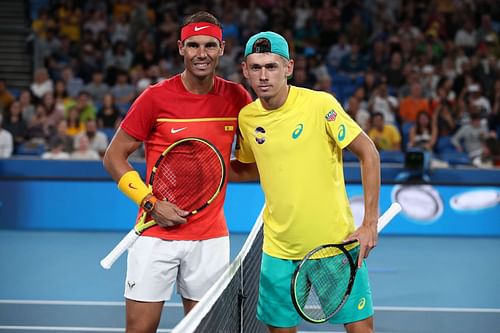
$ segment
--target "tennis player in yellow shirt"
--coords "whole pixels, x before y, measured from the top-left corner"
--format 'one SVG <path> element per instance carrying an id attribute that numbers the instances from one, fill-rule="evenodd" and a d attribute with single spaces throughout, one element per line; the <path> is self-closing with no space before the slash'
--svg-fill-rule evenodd
<path id="1" fill-rule="evenodd" d="M 268 31 L 253 35 L 247 42 L 244 55 L 243 74 L 258 97 L 254 102 L 244 107 L 239 114 L 239 139 L 236 151 L 236 160 L 232 161 L 231 180 L 247 180 L 259 177 L 265 195 L 263 256 L 261 271 L 257 317 L 267 325 L 271 333 L 295 333 L 301 320 L 293 305 L 290 294 L 290 281 L 299 260 L 311 250 L 319 245 L 357 239 L 360 244 L 359 267 L 351 295 L 341 311 L 332 318 L 329 322 L 343 324 L 349 333 L 373 332 L 373 308 L 368 275 L 364 260 L 377 243 L 377 222 L 379 214 L 380 165 L 377 149 L 371 140 L 347 114 L 331 94 L 288 85 L 287 79 L 293 74 L 294 61 L 290 58 L 288 44 L 281 35 Z M 365 213 L 362 225 L 356 230 L 345 187 L 342 160 L 342 151 L 345 147 L 359 157 L 364 191 Z"/>

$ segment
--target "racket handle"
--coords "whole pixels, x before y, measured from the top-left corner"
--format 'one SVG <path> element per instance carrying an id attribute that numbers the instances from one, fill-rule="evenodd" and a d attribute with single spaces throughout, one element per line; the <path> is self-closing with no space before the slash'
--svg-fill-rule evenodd
<path id="1" fill-rule="evenodd" d="M 139 236 L 134 229 L 132 229 L 109 253 L 107 256 L 100 261 L 101 266 L 105 269 L 110 269 L 111 267 L 118 258 L 136 241 Z"/>
<path id="2" fill-rule="evenodd" d="M 401 204 L 394 202 L 396 203 L 392 203 L 390 207 L 385 211 L 378 221 L 378 232 L 380 232 L 402 209 L 400 205 Z"/>

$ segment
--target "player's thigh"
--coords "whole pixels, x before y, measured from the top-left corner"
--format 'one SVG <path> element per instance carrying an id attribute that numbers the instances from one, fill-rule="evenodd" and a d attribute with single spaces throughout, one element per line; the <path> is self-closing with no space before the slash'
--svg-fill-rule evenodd
<path id="1" fill-rule="evenodd" d="M 372 295 L 369 280 L 368 270 L 364 261 L 363 264 L 357 271 L 353 287 L 351 293 L 346 302 L 339 312 L 329 320 L 330 323 L 335 324 L 344 324 L 362 321 L 373 316 L 374 311 L 373 308 Z"/>
<path id="2" fill-rule="evenodd" d="M 302 321 L 293 305 L 290 291 L 291 279 L 297 265 L 297 261 L 276 258 L 263 253 L 262 260 L 259 287 L 259 295 L 257 307 L 257 318 L 269 326 L 277 328 L 283 328 L 283 331 L 270 331 L 273 332 L 293 332 L 294 328 Z"/>
<path id="3" fill-rule="evenodd" d="M 157 330 L 160 320 L 163 307 L 163 302 L 140 302 L 127 299 L 126 302 L 126 333 L 153 333 Z"/>
<path id="4" fill-rule="evenodd" d="M 198 301 L 219 278 L 228 267 L 230 258 L 229 247 L 229 236 L 197 241 L 191 241 L 187 243 L 186 254 L 181 257 L 180 270 L 177 279 L 178 292 L 186 299 Z"/>
<path id="5" fill-rule="evenodd" d="M 178 268 L 180 264 L 179 253 L 183 252 L 182 243 L 174 241 L 167 241 L 152 237 L 143 236 L 138 238 L 128 252 L 127 265 L 127 274 L 125 284 L 125 298 L 138 301 L 149 302 L 160 302 L 170 299 L 178 272 Z"/>

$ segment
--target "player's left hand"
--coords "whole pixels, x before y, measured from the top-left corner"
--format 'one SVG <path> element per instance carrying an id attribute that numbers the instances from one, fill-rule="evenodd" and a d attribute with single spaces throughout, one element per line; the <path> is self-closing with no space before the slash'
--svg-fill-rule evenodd
<path id="1" fill-rule="evenodd" d="M 351 234 L 344 240 L 346 242 L 354 240 L 358 241 L 360 245 L 360 251 L 357 266 L 361 267 L 363 260 L 368 257 L 370 252 L 377 244 L 378 238 L 377 227 L 377 223 L 366 223 L 366 221 L 363 221 L 362 225 Z"/>

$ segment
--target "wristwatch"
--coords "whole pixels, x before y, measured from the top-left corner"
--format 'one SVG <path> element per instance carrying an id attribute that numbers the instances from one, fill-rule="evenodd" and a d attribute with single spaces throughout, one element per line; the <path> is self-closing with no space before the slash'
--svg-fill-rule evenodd
<path id="1" fill-rule="evenodd" d="M 150 213 L 154 208 L 154 207 L 157 200 L 156 196 L 150 195 L 143 200 L 141 207 L 148 213 Z"/>

